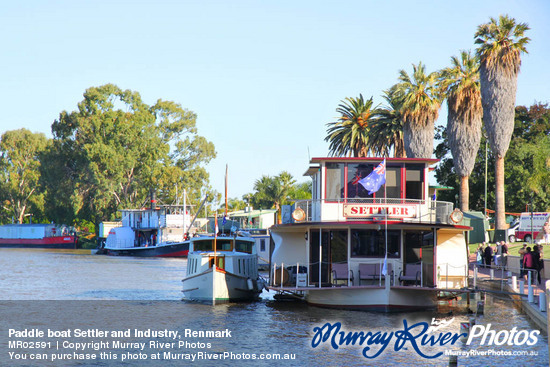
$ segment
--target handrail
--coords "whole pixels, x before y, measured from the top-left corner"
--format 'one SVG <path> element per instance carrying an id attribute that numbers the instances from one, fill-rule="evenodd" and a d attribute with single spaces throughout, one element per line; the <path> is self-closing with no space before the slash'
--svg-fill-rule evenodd
<path id="1" fill-rule="evenodd" d="M 301 222 L 345 221 L 362 220 L 375 217 L 379 219 L 383 217 L 383 214 L 375 215 L 368 215 L 358 218 L 345 217 L 343 208 L 345 204 L 387 205 L 415 206 L 415 215 L 411 217 L 405 217 L 401 219 L 405 222 L 415 222 L 435 224 L 457 224 L 451 221 L 450 216 L 454 209 L 453 203 L 440 201 L 412 199 L 390 198 L 385 199 L 375 198 L 348 198 L 346 199 L 320 199 L 300 200 L 295 202 L 295 208 L 303 210 L 305 214 L 304 218 Z M 395 218 L 390 215 L 390 218 Z"/>

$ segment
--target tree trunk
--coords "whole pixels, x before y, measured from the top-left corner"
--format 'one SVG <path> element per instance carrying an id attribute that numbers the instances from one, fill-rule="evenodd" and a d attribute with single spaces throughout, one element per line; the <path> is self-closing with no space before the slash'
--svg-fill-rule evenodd
<path id="1" fill-rule="evenodd" d="M 496 190 L 495 197 L 495 229 L 506 229 L 505 210 L 505 201 L 504 178 L 504 157 L 500 157 L 496 156 L 495 175 Z"/>
<path id="2" fill-rule="evenodd" d="M 417 123 L 405 122 L 403 127 L 404 145 L 406 156 L 412 158 L 431 158 L 433 153 L 434 129 L 433 121 L 424 125 L 422 125 Z"/>
<path id="3" fill-rule="evenodd" d="M 469 176 L 461 176 L 460 191 L 460 211 L 465 212 L 469 211 Z"/>

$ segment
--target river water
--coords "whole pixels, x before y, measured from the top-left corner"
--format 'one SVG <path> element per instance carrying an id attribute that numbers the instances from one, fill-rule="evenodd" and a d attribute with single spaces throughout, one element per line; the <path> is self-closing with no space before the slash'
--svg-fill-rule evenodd
<path id="1" fill-rule="evenodd" d="M 447 334 L 451 337 L 460 332 L 460 324 L 469 321 L 472 316 L 461 309 L 447 309 L 437 312 L 423 312 L 390 314 L 324 309 L 293 302 L 274 302 L 272 293 L 264 291 L 260 302 L 211 306 L 182 300 L 181 280 L 185 275 L 187 260 L 119 257 L 47 250 L 0 249 L 0 365 L 39 366 L 169 366 L 193 365 L 204 366 L 231 366 L 244 364 L 252 366 L 290 365 L 333 366 L 447 366 L 450 358 L 446 353 L 469 353 L 469 356 L 458 356 L 458 366 L 548 366 L 548 341 L 545 330 L 538 334 L 538 329 L 507 300 L 487 297 L 484 314 L 477 317 L 476 324 L 497 333 L 496 342 L 482 344 L 481 336 L 473 339 L 469 345 L 462 341 L 431 344 L 421 342 L 421 338 L 399 343 L 398 333 L 409 328 L 410 335 L 418 335 L 423 325 L 440 324 L 439 328 L 431 333 L 435 337 Z M 328 323 L 341 326 L 341 332 L 370 332 L 375 335 L 362 343 L 343 345 L 338 338 L 322 340 L 316 332 Z M 214 331 L 213 335 L 201 335 L 199 331 Z M 509 344 L 504 338 L 512 334 Z M 384 350 L 384 340 L 389 340 Z"/>

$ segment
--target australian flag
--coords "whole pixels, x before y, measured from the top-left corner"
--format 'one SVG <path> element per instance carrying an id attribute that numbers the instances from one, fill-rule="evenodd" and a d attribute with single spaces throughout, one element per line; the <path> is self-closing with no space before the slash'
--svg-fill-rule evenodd
<path id="1" fill-rule="evenodd" d="M 371 195 L 379 190 L 381 186 L 385 184 L 386 180 L 386 160 L 384 159 L 370 174 L 362 179 L 358 182 L 367 190 L 369 195 Z"/>

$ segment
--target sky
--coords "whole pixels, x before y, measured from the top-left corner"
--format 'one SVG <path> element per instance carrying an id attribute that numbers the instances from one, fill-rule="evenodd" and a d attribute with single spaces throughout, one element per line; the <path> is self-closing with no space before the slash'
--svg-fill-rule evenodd
<path id="1" fill-rule="evenodd" d="M 449 66 L 451 57 L 463 50 L 475 50 L 474 35 L 478 26 L 501 14 L 506 14 L 530 26 L 528 54 L 523 55 L 516 104 L 529 106 L 536 102 L 550 103 L 550 0 L 379 1 L 362 0 L 316 1 L 283 0 L 271 1 L 211 1 L 207 0 L 103 1 L 0 1 L 0 132 L 22 128 L 51 136 L 51 125 L 62 111 L 75 111 L 87 88 L 110 83 L 139 93 L 145 103 L 152 105 L 159 99 L 173 101 L 196 113 L 198 133 L 214 143 L 218 156 L 207 165 L 212 187 L 223 194 L 225 169 L 228 164 L 228 197 L 239 198 L 253 190 L 254 182 L 264 175 L 275 176 L 284 171 L 290 172 L 298 182 L 308 181 L 303 175 L 311 158 L 328 156 L 327 124 L 337 119 L 336 107 L 347 97 L 373 97 L 375 104 L 383 103 L 382 92 L 397 82 L 399 69 L 412 73 L 412 64 L 425 63 L 428 73 Z M 436 125 L 446 125 L 446 110 L 443 106 Z"/>

